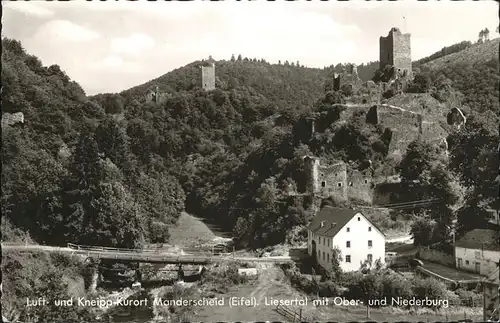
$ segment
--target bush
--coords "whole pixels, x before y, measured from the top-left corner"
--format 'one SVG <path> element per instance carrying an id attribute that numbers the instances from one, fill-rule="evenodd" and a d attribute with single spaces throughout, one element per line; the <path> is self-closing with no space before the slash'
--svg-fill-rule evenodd
<path id="1" fill-rule="evenodd" d="M 482 303 L 483 297 L 482 295 L 477 293 L 477 292 L 460 288 L 455 291 L 455 293 L 458 297 L 462 304 L 463 305 L 473 306 Z"/>
<path id="2" fill-rule="evenodd" d="M 340 286 L 334 282 L 330 281 L 325 281 L 327 282 L 322 282 L 318 284 L 318 292 L 320 297 L 334 297 L 342 295 L 342 292 Z"/>
<path id="3" fill-rule="evenodd" d="M 224 293 L 228 290 L 230 286 L 244 284 L 248 282 L 248 277 L 244 275 L 240 275 L 238 272 L 238 264 L 231 264 L 225 268 L 219 267 L 212 270 L 206 272 L 204 280 L 204 283 L 208 283 L 213 285 L 212 290 L 217 292 Z"/>
<path id="4" fill-rule="evenodd" d="M 318 292 L 318 288 L 317 284 L 306 276 L 301 274 L 295 266 L 285 265 L 281 267 L 283 269 L 284 273 L 290 280 L 291 285 L 295 288 L 308 294 L 315 294 Z"/>
<path id="5" fill-rule="evenodd" d="M 307 294 L 314 294 L 317 292 L 318 288 L 315 282 L 300 274 L 292 274 L 290 277 L 290 281 L 293 287 L 294 287 L 306 293 Z"/>
<path id="6" fill-rule="evenodd" d="M 354 278 L 351 282 L 357 281 L 357 284 L 350 284 L 349 286 L 345 286 L 348 288 L 347 297 L 349 298 L 362 300 L 366 302 L 369 299 L 379 299 L 382 295 L 382 276 L 378 272 L 374 272 L 363 275 L 362 273 L 358 273 L 359 277 L 352 277 Z"/>
<path id="7" fill-rule="evenodd" d="M 382 94 L 383 98 L 388 99 L 394 96 L 395 94 L 394 90 L 390 89 L 386 91 Z"/>
<path id="8" fill-rule="evenodd" d="M 400 275 L 394 272 L 389 272 L 382 277 L 382 297 L 392 298 L 401 297 L 405 299 L 408 299 L 412 297 L 412 284 L 406 279 Z"/>
<path id="9" fill-rule="evenodd" d="M 427 297 L 431 299 L 445 299 L 447 291 L 445 284 L 441 282 L 434 278 L 427 278 L 423 279 L 421 278 L 417 278 L 414 285 L 413 290 L 414 296 L 421 299 Z"/>

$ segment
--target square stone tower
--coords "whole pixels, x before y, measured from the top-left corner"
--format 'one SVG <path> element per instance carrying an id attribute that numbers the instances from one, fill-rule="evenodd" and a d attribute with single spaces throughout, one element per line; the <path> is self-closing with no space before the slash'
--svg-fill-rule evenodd
<path id="1" fill-rule="evenodd" d="M 202 88 L 206 91 L 210 91 L 215 89 L 215 64 L 213 63 L 212 62 L 210 66 L 203 66 L 201 67 L 202 71 Z"/>
<path id="2" fill-rule="evenodd" d="M 404 76 L 410 74 L 412 69 L 411 52 L 411 34 L 408 33 L 404 34 L 397 28 L 393 27 L 389 32 L 387 37 L 380 36 L 380 69 L 383 70 L 388 65 L 394 66 L 396 72 L 397 72 Z"/>

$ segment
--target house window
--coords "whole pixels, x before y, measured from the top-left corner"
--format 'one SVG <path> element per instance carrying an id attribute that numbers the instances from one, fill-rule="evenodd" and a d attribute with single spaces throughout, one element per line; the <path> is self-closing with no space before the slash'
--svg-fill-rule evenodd
<path id="1" fill-rule="evenodd" d="M 327 255 L 327 262 L 330 262 L 330 257 L 328 252 Z"/>
<path id="2" fill-rule="evenodd" d="M 364 181 L 366 185 L 368 182 L 369 181 L 365 179 Z"/>
<path id="3" fill-rule="evenodd" d="M 370 263 L 371 262 L 373 261 L 373 255 L 372 254 L 368 254 L 367 259 Z"/>
<path id="4" fill-rule="evenodd" d="M 358 217 L 358 221 L 361 221 L 361 219 L 362 218 Z"/>
<path id="5" fill-rule="evenodd" d="M 321 244 L 321 237 L 319 237 L 319 244 Z"/>
<path id="6" fill-rule="evenodd" d="M 327 243 L 328 248 L 330 245 L 329 241 L 330 243 L 330 238 L 329 240 L 328 238 Z"/>
<path id="7" fill-rule="evenodd" d="M 480 259 L 480 251 L 476 251 L 475 253 L 475 257 L 476 259 Z"/>
<path id="8" fill-rule="evenodd" d="M 351 261 L 351 256 L 350 255 L 346 255 L 346 260 L 344 260 L 348 263 L 352 262 Z"/>
<path id="9" fill-rule="evenodd" d="M 323 260 L 325 260 L 326 256 L 325 257 L 325 252 L 323 252 Z"/>
<path id="10" fill-rule="evenodd" d="M 351 245 L 350 241 L 346 241 L 346 247 L 349 248 L 351 247 Z"/>
<path id="11" fill-rule="evenodd" d="M 324 187 L 326 186 L 326 182 L 324 181 L 323 180 L 321 184 L 323 188 Z"/>
<path id="12" fill-rule="evenodd" d="M 469 265 L 470 264 L 468 260 L 465 261 L 466 265 Z"/>
<path id="13" fill-rule="evenodd" d="M 350 228 L 348 226 L 347 228 L 347 232 L 350 232 Z"/>
<path id="14" fill-rule="evenodd" d="M 320 251 L 318 249 L 317 254 L 318 258 L 320 258 Z"/>
<path id="15" fill-rule="evenodd" d="M 340 181 L 338 184 L 338 187 L 342 187 L 342 183 Z"/>
<path id="16" fill-rule="evenodd" d="M 372 240 L 368 240 L 368 247 L 372 247 Z"/>
<path id="17" fill-rule="evenodd" d="M 371 226 L 369 226 L 368 229 L 369 232 L 373 231 L 372 230 Z"/>

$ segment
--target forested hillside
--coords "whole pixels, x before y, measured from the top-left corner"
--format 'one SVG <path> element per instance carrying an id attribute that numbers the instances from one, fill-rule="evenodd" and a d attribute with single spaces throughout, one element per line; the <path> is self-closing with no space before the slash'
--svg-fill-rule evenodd
<path id="1" fill-rule="evenodd" d="M 485 43 L 472 45 L 464 42 L 448 47 L 420 61 L 415 65 L 418 72 L 418 80 L 420 91 L 427 91 L 441 102 L 446 102 L 453 106 L 458 106 L 468 115 L 474 115 L 482 119 L 487 123 L 490 131 L 497 133 L 498 129 L 500 106 L 498 89 L 500 78 L 498 74 L 499 66 L 499 37 Z"/>
<path id="2" fill-rule="evenodd" d="M 309 152 L 330 161 L 343 160 L 353 167 L 365 168 L 369 159 L 375 168 L 385 168 L 388 173 L 400 172 L 410 180 L 429 174 L 440 175 L 441 182 L 421 177 L 422 182 L 442 185 L 453 174 L 476 192 L 470 198 L 481 208 L 484 201 L 491 202 L 491 191 L 495 178 L 490 172 L 496 161 L 485 151 L 466 146 L 473 142 L 494 142 L 499 138 L 482 119 L 491 120 L 489 112 L 498 111 L 498 93 L 492 90 L 499 78 L 492 72 L 498 61 L 476 66 L 457 67 L 453 65 L 439 70 L 423 70 L 414 85 L 415 92 L 428 92 L 442 102 L 469 105 L 470 122 L 463 131 L 452 134 L 452 164 L 430 161 L 440 159 L 422 143 L 414 143 L 411 154 L 399 166 L 387 159 L 388 139 L 380 127 L 367 125 L 362 114 L 355 114 L 346 122 L 338 122 L 344 98 L 341 93 L 324 92 L 325 80 L 340 66 L 318 69 L 305 68 L 296 63 L 270 64 L 262 60 L 237 58 L 233 60 L 216 62 L 217 89 L 208 93 L 200 89 L 200 62 L 194 62 L 149 82 L 118 94 L 102 94 L 90 98 L 56 66 L 44 67 L 37 58 L 26 53 L 18 41 L 3 39 L 3 112 L 24 112 L 25 124 L 2 128 L 3 153 L 2 184 L 2 227 L 5 241 L 19 238 L 26 231 L 38 242 L 52 244 L 70 242 L 126 247 L 134 247 L 146 243 L 168 241 L 168 230 L 183 208 L 194 214 L 211 218 L 233 230 L 240 245 L 256 247 L 284 241 L 291 228 L 308 220 L 307 199 L 287 195 L 289 191 L 302 191 L 304 184 L 302 157 Z M 308 141 L 309 130 L 306 118 L 314 111 L 319 115 L 318 134 Z M 165 95 L 159 103 L 146 99 L 147 93 L 157 87 Z M 358 73 L 367 79 L 377 62 L 358 67 Z M 487 166 L 469 161 L 479 154 Z M 432 196 L 450 193 L 444 189 L 427 193 Z M 419 172 L 410 171 L 416 167 L 414 158 L 419 161 Z"/>
<path id="3" fill-rule="evenodd" d="M 23 112 L 24 124 L 2 127 L 2 224 L 3 240 L 12 240 L 20 236 L 19 230 L 28 233 L 37 242 L 57 245 L 69 242 L 127 247 L 134 247 L 146 242 L 162 242 L 168 240 L 168 225 L 174 222 L 184 207 L 184 193 L 177 180 L 170 173 L 163 160 L 158 161 L 156 157 L 149 158 L 130 152 L 139 145 L 128 136 L 126 132 L 140 131 L 140 125 L 118 120 L 109 115 L 97 104 L 87 99 L 83 90 L 55 65 L 46 67 L 35 57 L 26 53 L 19 42 L 3 38 L 2 73 L 3 94 L 2 99 L 3 112 Z"/>

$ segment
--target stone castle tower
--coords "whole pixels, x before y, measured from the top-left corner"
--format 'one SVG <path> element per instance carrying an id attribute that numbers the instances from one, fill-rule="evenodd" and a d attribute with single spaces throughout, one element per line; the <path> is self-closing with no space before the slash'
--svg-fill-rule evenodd
<path id="1" fill-rule="evenodd" d="M 202 88 L 206 91 L 210 91 L 215 89 L 215 65 L 216 64 L 212 63 L 208 66 L 203 66 L 201 67 L 202 71 Z"/>
<path id="2" fill-rule="evenodd" d="M 383 70 L 388 64 L 394 67 L 396 72 L 404 76 L 411 74 L 412 67 L 411 54 L 411 34 L 408 33 L 404 34 L 397 28 L 393 27 L 389 32 L 387 37 L 380 36 L 380 69 Z"/>

